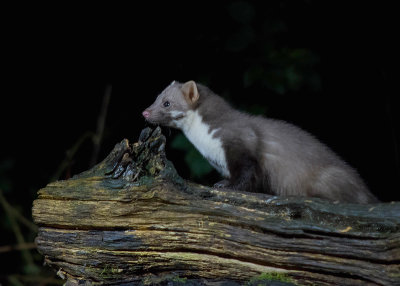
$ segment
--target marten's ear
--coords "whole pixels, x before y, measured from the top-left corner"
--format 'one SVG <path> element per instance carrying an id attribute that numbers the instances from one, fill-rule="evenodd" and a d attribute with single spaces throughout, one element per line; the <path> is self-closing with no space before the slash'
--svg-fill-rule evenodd
<path id="1" fill-rule="evenodd" d="M 185 83 L 182 86 L 181 90 L 187 102 L 191 103 L 195 103 L 198 100 L 199 96 L 199 95 L 196 83 L 193 81 L 189 81 Z"/>

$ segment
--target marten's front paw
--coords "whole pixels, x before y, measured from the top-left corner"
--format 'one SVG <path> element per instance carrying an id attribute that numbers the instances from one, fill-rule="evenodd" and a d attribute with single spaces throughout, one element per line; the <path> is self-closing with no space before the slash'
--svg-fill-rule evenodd
<path id="1" fill-rule="evenodd" d="M 214 184 L 214 188 L 225 188 L 229 185 L 229 181 L 224 179 L 225 180 L 222 180 Z"/>

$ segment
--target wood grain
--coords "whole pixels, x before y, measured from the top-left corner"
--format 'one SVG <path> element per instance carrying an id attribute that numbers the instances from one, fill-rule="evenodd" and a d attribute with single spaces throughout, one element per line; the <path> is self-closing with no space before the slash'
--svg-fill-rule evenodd
<path id="1" fill-rule="evenodd" d="M 36 243 L 47 264 L 56 269 L 61 276 L 76 284 L 81 280 L 93 284 L 115 284 L 132 283 L 153 284 L 155 277 L 184 277 L 208 281 L 234 281 L 241 284 L 262 273 L 281 273 L 295 284 L 304 285 L 400 285 L 400 202 L 369 205 L 337 204 L 313 198 L 277 197 L 261 194 L 210 188 L 182 180 L 165 156 L 165 139 L 159 129 L 152 131 L 147 129 L 142 132 L 139 142 L 132 144 L 125 140 L 118 144 L 105 160 L 93 168 L 69 180 L 51 183 L 39 192 L 33 206 L 34 222 L 40 226 Z"/>

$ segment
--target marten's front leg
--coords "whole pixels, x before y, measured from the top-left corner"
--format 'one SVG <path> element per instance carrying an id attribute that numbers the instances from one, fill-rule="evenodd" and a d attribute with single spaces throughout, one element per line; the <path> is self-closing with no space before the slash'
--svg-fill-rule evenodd
<path id="1" fill-rule="evenodd" d="M 225 179 L 222 180 L 214 184 L 213 187 L 218 188 L 226 188 L 229 184 L 229 180 Z"/>
<path id="2" fill-rule="evenodd" d="M 258 169 L 257 161 L 250 156 L 242 152 L 237 152 L 237 150 L 230 150 L 228 149 L 226 154 L 227 160 L 227 165 L 230 175 L 230 177 L 219 182 L 214 185 L 214 187 L 222 188 L 226 188 L 245 191 L 256 191 L 252 189 L 256 187 L 255 181 L 256 182 L 257 169 Z"/>
<path id="3" fill-rule="evenodd" d="M 229 162 L 229 168 L 231 176 L 229 180 L 229 184 L 225 187 L 237 190 L 248 191 L 254 191 L 256 179 L 257 169 L 257 161 L 253 160 L 248 156 L 244 156 L 240 161 Z"/>

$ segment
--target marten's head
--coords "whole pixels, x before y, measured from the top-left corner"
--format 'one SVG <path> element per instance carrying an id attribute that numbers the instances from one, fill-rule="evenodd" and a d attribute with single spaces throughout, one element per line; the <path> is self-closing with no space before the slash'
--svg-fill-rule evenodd
<path id="1" fill-rule="evenodd" d="M 145 110 L 142 114 L 149 123 L 173 127 L 180 128 L 184 119 L 189 111 L 194 110 L 198 104 L 199 94 L 197 86 L 194 81 L 189 81 L 184 84 L 174 81 L 166 88 L 160 94 L 152 105 Z"/>

